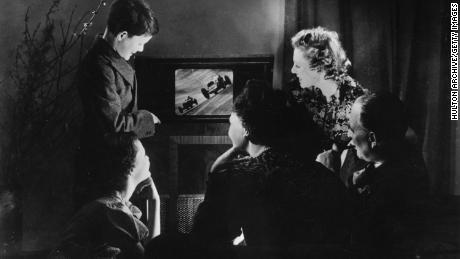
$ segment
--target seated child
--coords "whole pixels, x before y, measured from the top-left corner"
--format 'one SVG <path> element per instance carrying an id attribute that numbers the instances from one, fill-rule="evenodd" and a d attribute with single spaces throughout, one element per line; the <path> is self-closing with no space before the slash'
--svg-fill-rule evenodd
<path id="1" fill-rule="evenodd" d="M 143 244 L 148 238 L 148 229 L 139 219 L 141 215 L 140 210 L 129 202 L 130 199 L 138 184 L 150 177 L 150 162 L 140 141 L 132 133 L 116 133 L 106 138 L 105 153 L 100 159 L 100 166 L 97 180 L 102 188 L 102 196 L 84 206 L 72 219 L 65 232 L 60 246 L 53 252 L 54 256 L 62 255 L 72 258 L 123 258 L 143 258 L 144 251 Z"/>

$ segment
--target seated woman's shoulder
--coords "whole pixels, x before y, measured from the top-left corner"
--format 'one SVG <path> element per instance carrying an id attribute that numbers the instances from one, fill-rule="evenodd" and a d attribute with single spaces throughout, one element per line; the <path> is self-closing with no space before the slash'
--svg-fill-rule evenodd
<path id="1" fill-rule="evenodd" d="M 216 169 L 212 174 L 218 173 L 222 174 L 229 173 L 238 173 L 242 171 L 248 171 L 252 168 L 256 166 L 257 163 L 256 163 L 254 159 L 249 156 L 239 156 L 239 157 L 221 164 Z"/>

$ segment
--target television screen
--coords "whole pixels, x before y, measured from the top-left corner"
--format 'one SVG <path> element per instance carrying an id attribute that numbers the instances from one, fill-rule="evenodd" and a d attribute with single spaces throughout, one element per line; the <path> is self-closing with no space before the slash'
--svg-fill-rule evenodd
<path id="1" fill-rule="evenodd" d="M 188 115 L 228 115 L 231 113 L 233 101 L 233 71 L 230 69 L 206 69 L 183 68 L 175 70 L 175 114 L 179 116 Z"/>
<path id="2" fill-rule="evenodd" d="M 138 82 L 138 107 L 152 112 L 160 118 L 162 122 L 202 121 L 211 122 L 227 122 L 232 109 L 234 99 L 242 90 L 247 80 L 252 79 L 266 80 L 271 85 L 273 74 L 273 56 L 247 57 L 221 58 L 180 58 L 174 59 L 153 58 L 138 56 L 135 63 Z"/>

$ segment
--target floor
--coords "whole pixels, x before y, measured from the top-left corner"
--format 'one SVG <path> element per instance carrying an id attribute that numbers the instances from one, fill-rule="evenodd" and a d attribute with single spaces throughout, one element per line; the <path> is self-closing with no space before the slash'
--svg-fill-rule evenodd
<path id="1" fill-rule="evenodd" d="M 460 258 L 460 197 L 446 197 L 435 199 L 430 209 L 431 210 L 430 215 L 431 220 L 427 232 L 428 233 L 425 240 L 421 246 L 421 251 L 418 257 L 414 256 L 409 258 L 457 259 Z M 47 257 L 48 251 L 37 251 L 37 252 L 15 255 L 0 255 L 1 258 L 8 259 L 43 259 Z"/>

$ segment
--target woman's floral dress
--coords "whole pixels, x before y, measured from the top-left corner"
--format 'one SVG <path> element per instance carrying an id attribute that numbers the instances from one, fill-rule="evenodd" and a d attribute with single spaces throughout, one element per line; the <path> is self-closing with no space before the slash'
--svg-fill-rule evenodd
<path id="1" fill-rule="evenodd" d="M 344 149 L 350 140 L 348 136 L 349 122 L 349 113 L 350 115 L 352 105 L 357 98 L 368 91 L 360 86 L 360 84 L 347 74 L 343 74 L 333 78 L 337 83 L 339 87 L 340 97 L 332 96 L 331 100 L 328 102 L 320 89 L 314 86 L 311 88 L 305 88 L 294 94 L 294 98 L 298 104 L 303 104 L 311 114 L 315 123 L 323 130 L 327 138 L 324 142 L 324 149 L 330 149 L 332 144 L 336 144 L 340 149 Z"/>

